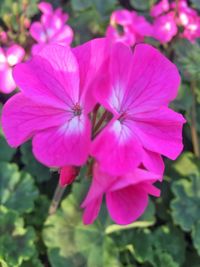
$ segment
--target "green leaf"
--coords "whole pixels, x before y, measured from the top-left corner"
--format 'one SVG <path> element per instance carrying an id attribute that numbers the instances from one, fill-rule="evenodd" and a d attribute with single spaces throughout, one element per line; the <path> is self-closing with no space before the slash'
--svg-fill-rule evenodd
<path id="1" fill-rule="evenodd" d="M 16 164 L 12 164 L 3 162 L 0 162 L 0 203 L 10 209 L 12 209 L 18 212 L 19 213 L 30 212 L 34 207 L 34 202 L 38 195 L 38 191 L 34 184 L 34 181 L 32 177 L 28 174 L 24 172 L 20 173 Z"/>
<path id="2" fill-rule="evenodd" d="M 131 5 L 138 10 L 144 11 L 148 11 L 153 4 L 156 3 L 156 0 L 147 1 L 145 0 L 130 0 Z"/>
<path id="3" fill-rule="evenodd" d="M 194 224 L 199 220 L 200 208 L 200 177 L 198 176 L 193 176 L 189 178 L 191 179 L 181 179 L 173 183 L 172 188 L 173 194 L 174 192 L 175 197 L 171 202 L 172 216 L 175 223 L 179 225 L 185 231 L 191 231 L 193 227 Z"/>
<path id="4" fill-rule="evenodd" d="M 165 226 L 157 228 L 153 233 L 147 229 L 134 231 L 131 236 L 132 240 L 133 250 L 132 252 L 136 260 L 140 263 L 144 263 L 148 262 L 152 264 L 152 266 L 156 267 L 177 266 L 177 267 L 184 262 L 185 248 L 185 243 L 183 233 L 178 229 L 174 227 L 170 226 Z"/>
<path id="5" fill-rule="evenodd" d="M 79 207 L 79 204 L 75 198 L 74 194 L 70 194 L 61 204 L 61 210 L 58 210 L 56 214 L 48 217 L 43 231 L 43 239 L 48 249 L 49 259 L 53 267 L 65 267 L 67 262 L 71 262 L 71 266 L 77 267 L 82 266 L 87 262 L 87 267 L 116 267 L 120 266 L 118 259 L 118 253 L 115 247 L 113 240 L 107 235 L 105 231 L 107 224 L 105 218 L 104 218 L 89 226 L 84 226 L 82 223 L 82 214 Z M 101 255 L 101 257 L 97 257 L 97 255 Z"/>
<path id="6" fill-rule="evenodd" d="M 49 168 L 46 167 L 38 162 L 35 158 L 32 153 L 32 147 L 31 142 L 26 142 L 28 143 L 23 144 L 20 148 L 22 155 L 22 161 L 24 164 L 25 165 L 24 170 L 28 172 L 33 176 L 35 177 L 37 182 L 43 182 L 48 180 L 51 178 L 51 174 Z"/>
<path id="7" fill-rule="evenodd" d="M 200 257 L 200 220 L 193 226 L 192 233 L 192 237 L 194 246 L 196 249 Z"/>
<path id="8" fill-rule="evenodd" d="M 0 161 L 10 161 L 12 158 L 16 151 L 16 149 L 11 148 L 7 143 L 0 127 Z"/>
<path id="9" fill-rule="evenodd" d="M 186 255 L 186 260 L 183 266 L 184 267 L 189 267 L 187 266 L 192 267 L 199 267 L 200 259 L 200 255 L 199 257 L 196 253 L 188 251 Z"/>
<path id="10" fill-rule="evenodd" d="M 35 234 L 34 230 L 30 227 L 24 229 L 24 223 L 22 219 L 14 211 L 10 211 L 1 205 L 0 210 L 0 258 L 5 261 L 8 267 L 18 267 L 25 260 L 29 260 L 35 253 L 35 248 L 34 244 L 35 240 Z"/>

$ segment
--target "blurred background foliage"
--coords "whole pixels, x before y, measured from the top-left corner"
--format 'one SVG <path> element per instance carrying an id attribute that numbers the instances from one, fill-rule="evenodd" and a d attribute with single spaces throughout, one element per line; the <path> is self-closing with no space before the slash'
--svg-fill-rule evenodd
<path id="1" fill-rule="evenodd" d="M 84 171 L 72 186 L 67 189 L 60 207 L 54 215 L 48 215 L 48 210 L 58 179 L 57 174 L 38 163 L 33 156 L 31 150 L 31 144 L 27 143 L 17 150 L 9 148 L 0 130 L 0 258 L 0 267 L 7 267 L 141 267 L 200 267 L 200 159 L 199 151 L 200 129 L 200 41 L 192 44 L 185 40 L 173 40 L 169 46 L 164 48 L 157 42 L 153 43 L 176 63 L 182 75 L 182 84 L 177 98 L 172 105 L 174 109 L 184 114 L 188 122 L 184 129 L 184 140 L 185 148 L 183 153 L 176 162 L 166 162 L 166 168 L 164 181 L 161 186 L 162 194 L 159 199 L 151 199 L 148 209 L 139 220 L 128 226 L 124 227 L 116 225 L 110 220 L 104 206 L 102 209 L 99 218 L 93 225 L 86 227 L 82 225 L 80 204 L 85 195 L 88 188 L 88 183 Z M 148 13 L 155 0 L 105 0 L 72 0 L 67 1 L 55 0 L 50 2 L 56 7 L 61 6 L 70 16 L 69 24 L 75 32 L 74 46 L 95 37 L 104 35 L 112 11 L 121 8 L 133 9 L 144 15 Z M 9 37 L 22 45 L 28 50 L 32 41 L 27 41 L 24 20 L 28 23 L 35 20 L 40 16 L 37 6 L 38 0 L 0 0 L 0 29 L 6 29 L 9 33 Z M 200 0 L 191 0 L 190 5 L 200 11 Z M 2 104 L 8 96 L 0 95 Z"/>

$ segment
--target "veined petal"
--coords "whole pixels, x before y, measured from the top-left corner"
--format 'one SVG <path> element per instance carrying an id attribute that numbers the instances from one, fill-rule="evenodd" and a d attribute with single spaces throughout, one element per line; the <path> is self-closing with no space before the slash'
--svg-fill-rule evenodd
<path id="1" fill-rule="evenodd" d="M 135 113 L 153 109 L 158 108 L 164 105 L 168 105 L 177 95 L 178 89 L 180 82 L 180 76 L 177 67 L 156 49 L 151 46 L 147 44 L 139 44 L 135 47 L 132 61 L 133 61 L 129 84 L 126 91 L 126 95 L 123 102 L 122 101 L 122 106 L 125 107 Z"/>
<path id="2" fill-rule="evenodd" d="M 150 151 L 158 153 L 168 157 L 171 159 L 175 159 L 181 152 L 183 147 L 182 140 L 182 128 L 185 120 L 181 114 L 177 113 L 166 107 L 161 108 L 150 112 L 146 112 L 135 115 L 133 119 L 134 120 L 133 125 L 133 130 L 134 132 L 140 140 L 143 145 L 143 147 Z"/>
<path id="3" fill-rule="evenodd" d="M 22 93 L 18 93 L 11 98 L 7 101 L 3 108 L 2 115 L 2 125 L 6 138 L 8 142 L 12 147 L 16 147 L 23 143 L 32 137 L 36 132 L 53 127 L 64 124 L 71 114 L 64 111 L 63 110 L 41 105 L 33 101 L 26 97 Z"/>
<path id="4" fill-rule="evenodd" d="M 91 129 L 91 125 L 89 120 L 87 116 L 82 115 L 80 116 L 76 116 L 69 120 L 65 122 L 62 126 L 49 128 L 36 134 L 33 139 L 33 152 L 35 156 L 39 161 L 48 166 L 53 167 L 70 165 L 79 166 L 85 163 L 87 159 L 90 147 Z"/>
<path id="5" fill-rule="evenodd" d="M 157 153 L 155 153 L 151 151 L 144 149 L 143 152 L 143 158 L 142 162 L 146 169 L 152 172 L 157 174 L 161 174 L 161 176 L 164 172 L 164 170 L 165 166 L 161 155 Z"/>
<path id="6" fill-rule="evenodd" d="M 140 144 L 137 138 L 129 127 L 129 125 L 125 123 L 122 123 L 118 120 L 113 119 L 108 125 L 105 129 L 103 129 L 101 133 L 94 139 L 91 150 L 91 154 L 100 162 L 102 169 L 103 169 L 111 174 L 116 174 L 120 175 L 129 172 L 139 165 L 141 161 L 142 157 L 142 149 Z"/>
<path id="7" fill-rule="evenodd" d="M 69 47 L 66 47 L 58 45 L 48 45 L 43 49 L 28 62 L 19 64 L 14 67 L 14 78 L 17 84 L 27 97 L 29 97 L 35 101 L 42 104 L 66 109 L 66 106 L 72 106 L 79 101 L 79 76 L 78 65 L 76 59 L 71 52 Z"/>
<path id="8" fill-rule="evenodd" d="M 136 186 L 130 186 L 122 189 L 107 193 L 106 196 L 106 201 L 109 212 L 110 215 L 113 220 L 118 224 L 126 225 L 131 223 L 137 219 L 142 215 L 148 204 L 148 194 L 142 189 L 141 189 L 139 185 L 134 185 Z"/>

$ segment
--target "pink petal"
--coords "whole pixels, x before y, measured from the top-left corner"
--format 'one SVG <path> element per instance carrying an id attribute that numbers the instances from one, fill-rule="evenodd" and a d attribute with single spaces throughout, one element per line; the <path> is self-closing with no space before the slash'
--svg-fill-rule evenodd
<path id="1" fill-rule="evenodd" d="M 143 185 L 150 184 L 151 184 L 157 181 L 162 181 L 162 175 L 153 173 L 139 168 L 136 168 L 131 172 L 119 177 L 120 176 L 116 177 L 116 178 L 109 188 L 109 191 L 114 191 L 122 189 L 129 186 L 136 185 L 141 184 L 139 185 L 145 184 Z M 112 180 L 111 178 L 108 180 Z M 108 184 L 108 181 L 107 182 Z"/>
<path id="2" fill-rule="evenodd" d="M 39 10 L 45 14 L 51 14 L 53 11 L 52 5 L 50 3 L 44 2 L 40 2 L 38 5 Z"/>
<path id="3" fill-rule="evenodd" d="M 34 22 L 31 26 L 29 31 L 31 36 L 38 42 L 41 43 L 46 43 L 47 41 L 47 36 L 44 29 L 42 24 L 39 22 Z"/>
<path id="4" fill-rule="evenodd" d="M 0 71 L 3 71 L 7 66 L 7 59 L 3 48 L 0 47 Z"/>
<path id="5" fill-rule="evenodd" d="M 117 120 L 113 120 L 94 140 L 92 144 L 91 151 L 91 155 L 94 156 L 100 163 L 103 170 L 111 174 L 116 174 L 120 175 L 129 172 L 139 165 L 141 161 L 142 157 L 142 151 L 141 146 L 136 137 L 132 131 L 129 127 L 129 125 L 120 123 L 121 122 Z"/>
<path id="6" fill-rule="evenodd" d="M 56 34 L 55 33 L 51 40 L 51 42 L 53 42 L 64 45 L 70 45 L 72 41 L 73 37 L 73 32 L 71 28 L 67 25 L 63 26 Z"/>
<path id="7" fill-rule="evenodd" d="M 25 50 L 20 46 L 15 44 L 11 46 L 7 49 L 6 53 L 7 59 L 9 65 L 12 66 L 16 65 L 16 64 L 21 62 L 25 54 Z"/>
<path id="8" fill-rule="evenodd" d="M 171 159 L 175 159 L 181 152 L 183 147 L 182 140 L 182 128 L 185 121 L 182 115 L 171 110 L 166 107 L 165 107 L 149 112 L 145 112 L 140 114 L 134 115 L 134 132 L 143 144 L 144 148 L 157 153 L 161 154 L 170 158 Z"/>
<path id="9" fill-rule="evenodd" d="M 164 172 L 164 170 L 165 166 L 161 155 L 157 153 L 155 153 L 151 151 L 144 149 L 143 158 L 142 162 L 146 169 L 152 172 L 157 174 L 161 174 L 161 176 Z"/>
<path id="10" fill-rule="evenodd" d="M 97 217 L 99 213 L 101 206 L 102 201 L 102 197 L 103 196 L 99 197 L 94 200 L 87 205 L 84 210 L 83 215 L 83 221 L 85 225 L 90 224 L 92 224 Z"/>
<path id="11" fill-rule="evenodd" d="M 137 219 L 142 215 L 146 208 L 148 204 L 148 195 L 145 191 L 141 190 L 139 185 L 135 186 L 130 186 L 116 191 L 110 192 L 106 194 L 106 201 L 109 212 L 112 219 L 118 224 L 126 225 L 131 223 Z"/>
<path id="12" fill-rule="evenodd" d="M 12 68 L 11 68 L 7 66 L 5 66 L 3 71 L 2 69 L 0 72 L 0 91 L 7 94 L 11 93 L 15 88 L 16 90 L 16 85 L 14 80 L 13 79 L 12 72 Z"/>
<path id="13" fill-rule="evenodd" d="M 180 81 L 180 76 L 177 67 L 158 51 L 158 50 L 147 44 L 138 44 L 135 48 L 133 58 L 129 60 L 133 61 L 129 85 L 126 91 L 126 96 L 122 104 L 123 107 L 130 108 L 134 113 L 147 110 L 166 105 L 175 98 L 177 94 Z"/>
<path id="14" fill-rule="evenodd" d="M 52 127 L 38 133 L 34 136 L 33 141 L 33 152 L 35 156 L 39 161 L 48 166 L 53 167 L 71 165 L 79 166 L 84 164 L 87 160 L 88 154 L 90 147 L 91 129 L 91 125 L 89 120 L 86 116 L 82 115 L 80 116 L 76 116 L 71 119 L 65 122 L 66 123 L 59 127 Z"/>
<path id="15" fill-rule="evenodd" d="M 68 113 L 65 114 L 63 110 L 58 109 L 50 107 L 46 105 L 40 105 L 24 96 L 22 93 L 18 93 L 7 101 L 3 108 L 2 115 L 2 127 L 8 142 L 12 147 L 16 147 L 23 143 L 32 137 L 37 131 L 42 130 L 64 124 L 68 118 Z"/>
<path id="16" fill-rule="evenodd" d="M 87 106 L 85 107 L 89 112 L 93 108 L 96 103 L 96 101 L 92 96 L 91 90 L 93 89 L 95 81 L 93 77 L 97 77 L 97 73 L 99 78 L 100 79 L 103 73 L 98 73 L 101 68 L 103 71 L 108 58 L 109 50 L 107 46 L 107 42 L 105 38 L 98 38 L 88 42 L 73 49 L 72 50 L 76 58 L 79 65 L 80 77 L 80 84 L 82 99 L 87 99 Z"/>
<path id="17" fill-rule="evenodd" d="M 46 105 L 50 105 L 61 108 L 66 109 L 66 106 L 72 106 L 79 101 L 79 78 L 78 65 L 76 59 L 71 52 L 69 47 L 65 47 L 58 45 L 48 45 L 38 54 L 29 61 L 25 63 L 15 66 L 14 71 L 14 78 L 17 84 L 24 93 L 28 97 L 38 102 Z"/>

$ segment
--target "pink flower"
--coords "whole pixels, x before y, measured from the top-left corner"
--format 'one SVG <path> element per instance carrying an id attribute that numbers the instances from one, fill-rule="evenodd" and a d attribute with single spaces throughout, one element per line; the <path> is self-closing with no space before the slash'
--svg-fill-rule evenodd
<path id="1" fill-rule="evenodd" d="M 175 14 L 174 12 L 170 12 L 165 15 L 160 16 L 156 18 L 153 24 L 153 37 L 162 43 L 166 43 L 168 42 L 177 34 L 178 30 L 175 19 Z"/>
<path id="2" fill-rule="evenodd" d="M 109 123 L 97 136 L 94 140 L 91 149 L 91 154 L 100 162 L 102 169 L 114 175 L 120 175 L 132 171 L 142 162 L 145 167 L 152 172 L 159 173 L 163 172 L 164 166 L 160 154 L 175 160 L 182 150 L 182 126 L 185 121 L 182 116 L 168 108 L 168 104 L 176 97 L 180 81 L 180 77 L 176 66 L 172 63 L 156 49 L 149 45 L 145 44 L 137 44 L 134 50 L 134 54 L 126 45 L 117 42 L 113 47 L 111 54 L 110 63 L 107 70 L 103 71 L 108 74 L 103 81 L 96 82 L 96 88 L 94 92 L 98 102 L 102 104 L 106 109 L 112 113 L 114 117 Z"/>
<path id="3" fill-rule="evenodd" d="M 112 41 L 117 42 L 122 42 L 126 44 L 131 46 L 138 42 L 140 42 L 144 41 L 144 36 L 150 36 L 151 34 L 152 29 L 150 23 L 148 23 L 144 17 L 140 16 L 138 16 L 136 12 L 133 11 L 131 12 L 127 10 L 118 10 L 114 12 L 111 14 L 110 25 L 107 29 L 107 33 L 106 34 L 108 38 Z M 121 29 L 118 27 L 122 27 Z"/>
<path id="4" fill-rule="evenodd" d="M 65 187 L 67 185 L 71 184 L 75 179 L 78 174 L 78 172 L 76 168 L 72 166 L 64 166 L 66 167 L 62 167 L 60 171 L 59 183 L 61 187 Z"/>
<path id="5" fill-rule="evenodd" d="M 0 47 L 0 91 L 4 93 L 9 93 L 13 91 L 16 87 L 15 81 L 13 80 L 12 73 L 13 66 L 18 63 L 21 62 L 25 54 L 25 53 L 24 49 L 20 46 L 16 44 L 14 44 L 7 48 L 4 48 Z"/>
<path id="6" fill-rule="evenodd" d="M 40 7 L 39 8 L 43 14 L 40 22 L 35 22 L 31 25 L 30 32 L 31 36 L 39 43 L 37 44 L 32 46 L 32 53 L 34 54 L 41 50 L 47 43 L 57 43 L 63 45 L 68 45 L 72 42 L 73 36 L 73 32 L 70 26 L 69 26 L 65 24 L 68 18 L 68 15 L 62 12 L 63 11 L 59 8 L 54 11 L 50 3 L 42 2 L 38 5 Z"/>
<path id="7" fill-rule="evenodd" d="M 153 186 L 153 183 L 158 180 L 162 180 L 160 176 L 141 169 L 136 169 L 129 173 L 123 176 L 112 176 L 102 171 L 99 165 L 95 164 L 94 168 L 92 184 L 86 198 L 82 204 L 82 208 L 84 208 L 83 222 L 86 224 L 91 224 L 97 218 L 101 205 L 104 193 L 105 194 L 107 207 L 110 215 L 114 222 L 118 224 L 130 224 L 141 216 L 145 210 L 148 204 L 148 195 L 152 195 L 158 197 L 160 194 L 160 190 Z"/>
<path id="8" fill-rule="evenodd" d="M 152 6 L 151 11 L 150 9 L 150 13 L 152 17 L 156 17 L 164 13 L 165 12 L 169 11 L 170 7 L 169 1 L 167 0 L 161 0 L 160 2 Z"/>
<path id="9" fill-rule="evenodd" d="M 25 63 L 17 65 L 14 70 L 14 79 L 22 91 L 9 99 L 4 106 L 2 114 L 2 124 L 4 132 L 8 142 L 12 147 L 16 147 L 33 137 L 33 152 L 36 158 L 45 165 L 52 167 L 62 167 L 72 165 L 78 166 L 84 164 L 87 159 L 90 147 L 91 131 L 91 125 L 88 114 L 92 109 L 95 104 L 94 99 L 90 97 L 91 93 L 89 91 L 90 83 L 101 63 L 104 46 L 104 39 L 96 39 L 76 48 L 72 52 L 70 48 L 54 44 L 46 46 L 41 52 Z"/>

